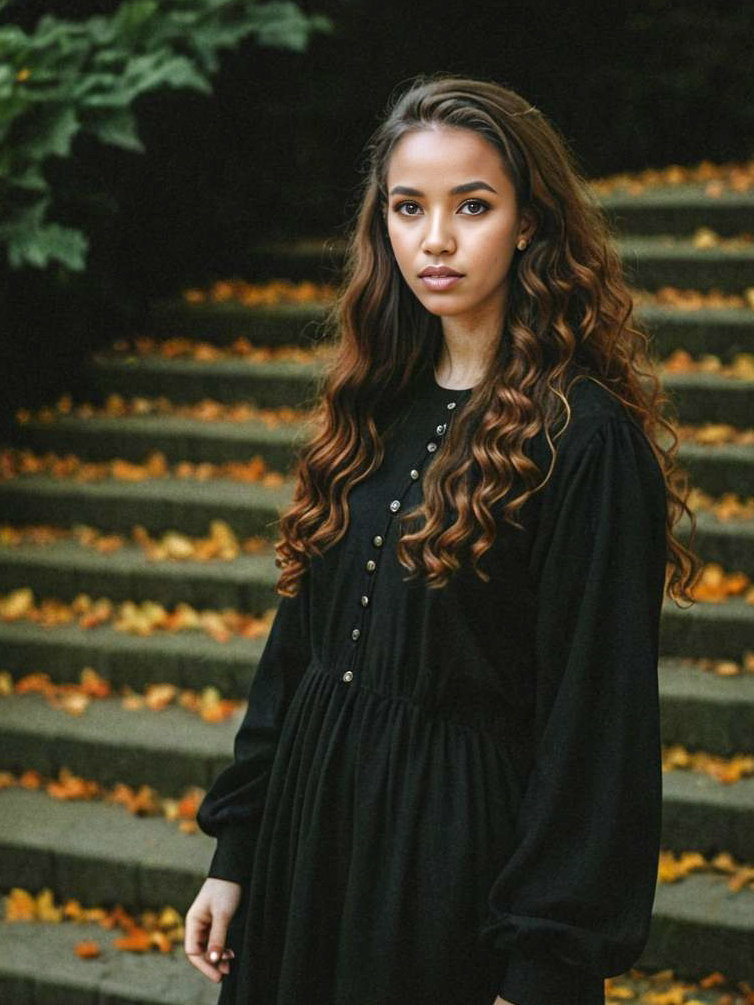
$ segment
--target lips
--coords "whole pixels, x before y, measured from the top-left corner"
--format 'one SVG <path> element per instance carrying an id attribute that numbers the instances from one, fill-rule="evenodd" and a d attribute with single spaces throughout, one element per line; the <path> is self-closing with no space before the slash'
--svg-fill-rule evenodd
<path id="1" fill-rule="evenodd" d="M 420 273 L 420 277 L 444 277 L 453 276 L 460 277 L 462 274 L 447 267 L 427 267 Z"/>
<path id="2" fill-rule="evenodd" d="M 439 274 L 422 274 L 420 277 L 426 288 L 433 291 L 444 291 L 452 288 L 462 280 L 462 275 L 454 273 Z"/>

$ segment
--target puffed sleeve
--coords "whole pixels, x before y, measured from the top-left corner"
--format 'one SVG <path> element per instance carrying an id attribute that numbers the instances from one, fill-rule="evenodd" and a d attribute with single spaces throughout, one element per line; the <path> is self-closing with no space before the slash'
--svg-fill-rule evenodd
<path id="1" fill-rule="evenodd" d="M 310 649 L 309 616 L 309 574 L 305 572 L 297 595 L 281 597 L 261 656 L 249 687 L 247 710 L 234 738 L 233 761 L 217 775 L 198 808 L 196 818 L 200 831 L 217 838 L 217 844 L 206 875 L 241 883 L 250 877 L 258 829 L 262 816 L 271 768 L 282 724 L 294 692 L 309 661 Z"/>
<path id="2" fill-rule="evenodd" d="M 622 973 L 634 964 L 646 944 L 655 893 L 660 846 L 662 789 L 658 677 L 659 624 L 666 575 L 665 478 L 642 430 L 621 413 L 583 423 L 569 441 L 562 437 L 562 463 L 555 462 L 551 482 L 545 487 L 530 556 L 530 570 L 537 593 L 534 640 L 536 681 L 533 767 L 525 782 L 510 856 L 489 891 L 488 916 L 480 935 L 501 964 L 497 994 L 516 1005 L 604 1005 L 604 978 Z"/>

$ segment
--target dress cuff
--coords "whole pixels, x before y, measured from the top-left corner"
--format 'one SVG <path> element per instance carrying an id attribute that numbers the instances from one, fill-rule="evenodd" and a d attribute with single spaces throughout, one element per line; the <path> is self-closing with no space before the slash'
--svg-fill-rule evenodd
<path id="1" fill-rule="evenodd" d="M 218 835 L 216 847 L 207 872 L 208 877 L 222 879 L 242 884 L 251 877 L 255 845 L 251 839 L 247 828 L 242 825 L 230 825 L 226 824 Z"/>
<path id="2" fill-rule="evenodd" d="M 604 1005 L 604 978 L 569 965 L 550 955 L 533 956 L 514 950 L 510 955 L 499 996 L 515 1005 Z"/>

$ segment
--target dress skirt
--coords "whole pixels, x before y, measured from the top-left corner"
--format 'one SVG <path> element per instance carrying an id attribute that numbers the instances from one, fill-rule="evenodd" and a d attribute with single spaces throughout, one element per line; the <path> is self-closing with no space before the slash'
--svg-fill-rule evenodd
<path id="1" fill-rule="evenodd" d="M 384 695 L 364 686 L 348 690 L 333 670 L 312 659 L 290 708 L 271 775 L 250 885 L 238 913 L 244 921 L 227 939 L 237 957 L 224 979 L 219 1003 L 261 1005 L 304 1001 L 335 1005 L 490 1005 L 496 998 L 500 965 L 479 942 L 478 933 L 488 911 L 487 898 L 501 854 L 510 840 L 520 787 L 505 735 L 498 735 L 491 723 L 474 725 L 447 718 L 433 718 L 407 700 Z"/>

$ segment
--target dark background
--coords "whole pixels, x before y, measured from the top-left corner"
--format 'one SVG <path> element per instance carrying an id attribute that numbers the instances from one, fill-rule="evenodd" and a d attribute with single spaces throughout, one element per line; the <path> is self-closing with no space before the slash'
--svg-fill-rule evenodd
<path id="1" fill-rule="evenodd" d="M 355 211 L 363 148 L 392 90 L 420 72 L 446 71 L 494 79 L 514 88 L 539 107 L 560 129 L 588 176 L 701 161 L 745 160 L 754 155 L 753 6 L 713 0 L 686 3 L 644 0 L 619 4 L 559 4 L 538 0 L 465 4 L 443 0 L 305 0 L 303 10 L 328 14 L 337 26 L 333 35 L 316 34 L 304 54 L 259 47 L 253 39 L 224 55 L 212 96 L 168 89 L 138 98 L 136 111 L 146 156 L 102 146 L 84 134 L 75 139 L 72 158 L 47 163 L 48 178 L 63 175 L 69 195 L 52 203 L 50 218 L 84 227 L 91 241 L 86 274 L 65 275 L 58 265 L 15 272 L 0 261 L 0 296 L 5 317 L 3 358 L 8 388 L 6 403 L 43 399 L 75 370 L 83 352 L 137 326 L 149 299 L 232 276 L 255 280 L 246 258 L 250 246 L 276 237 L 339 236 Z M 118 3 L 25 0 L 11 5 L 0 17 L 30 30 L 45 11 L 67 18 L 113 11 Z"/>

